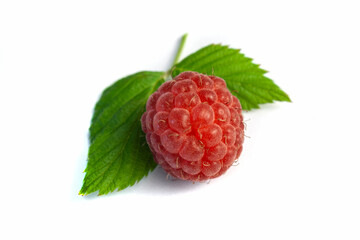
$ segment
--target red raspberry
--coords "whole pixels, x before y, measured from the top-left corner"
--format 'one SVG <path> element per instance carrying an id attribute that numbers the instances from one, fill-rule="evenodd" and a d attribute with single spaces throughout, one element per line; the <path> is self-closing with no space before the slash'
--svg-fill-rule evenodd
<path id="1" fill-rule="evenodd" d="M 141 117 L 142 128 L 146 135 L 147 142 L 154 156 L 154 160 L 167 172 L 177 178 L 193 181 L 201 181 L 217 177 L 223 174 L 241 154 L 244 137 L 244 128 L 241 105 L 238 99 L 229 92 L 223 79 L 194 72 L 183 72 L 173 79 L 162 84 L 149 98 L 146 105 L 146 111 Z"/>

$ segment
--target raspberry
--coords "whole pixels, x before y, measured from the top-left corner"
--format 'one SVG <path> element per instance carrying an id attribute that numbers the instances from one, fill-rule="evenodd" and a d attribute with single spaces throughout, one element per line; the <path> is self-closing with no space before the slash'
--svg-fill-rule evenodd
<path id="1" fill-rule="evenodd" d="M 223 79 L 194 72 L 183 72 L 173 79 L 162 84 L 149 98 L 146 105 L 146 111 L 141 117 L 142 128 L 146 135 L 146 139 L 156 162 L 167 172 L 174 177 L 184 180 L 201 181 L 217 177 L 225 173 L 235 160 L 241 155 L 244 138 L 244 128 L 241 105 L 239 100 L 229 92 Z"/>

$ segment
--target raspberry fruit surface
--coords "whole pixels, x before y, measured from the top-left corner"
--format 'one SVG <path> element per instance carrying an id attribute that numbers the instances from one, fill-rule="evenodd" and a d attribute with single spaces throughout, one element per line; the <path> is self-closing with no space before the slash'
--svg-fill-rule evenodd
<path id="1" fill-rule="evenodd" d="M 238 99 L 229 92 L 223 79 L 194 72 L 183 72 L 170 81 L 166 81 L 149 98 L 146 105 L 146 111 L 141 117 L 142 128 L 146 135 L 146 139 L 156 162 L 167 172 L 174 177 L 184 180 L 201 181 L 217 177 L 225 173 L 242 152 L 244 137 L 244 128 L 241 104 Z"/>

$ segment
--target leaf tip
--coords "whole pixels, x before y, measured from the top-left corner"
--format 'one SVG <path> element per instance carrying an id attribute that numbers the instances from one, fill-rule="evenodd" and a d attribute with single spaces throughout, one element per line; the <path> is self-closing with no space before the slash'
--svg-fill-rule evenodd
<path id="1" fill-rule="evenodd" d="M 79 196 L 83 196 L 87 195 L 85 192 L 84 193 L 82 189 L 81 189 L 78 194 Z"/>
<path id="2" fill-rule="evenodd" d="M 282 90 L 281 91 L 282 95 L 281 93 L 281 97 L 282 98 L 278 99 L 278 101 L 291 102 L 292 102 L 292 101 L 287 93 Z"/>
<path id="3" fill-rule="evenodd" d="M 284 101 L 292 103 L 292 101 L 288 95 L 286 93 L 286 97 Z"/>

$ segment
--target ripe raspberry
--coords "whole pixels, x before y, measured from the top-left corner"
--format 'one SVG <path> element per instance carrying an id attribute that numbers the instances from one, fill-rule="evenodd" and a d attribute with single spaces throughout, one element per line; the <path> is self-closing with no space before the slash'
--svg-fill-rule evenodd
<path id="1" fill-rule="evenodd" d="M 154 160 L 167 172 L 176 178 L 193 181 L 201 181 L 217 177 L 223 174 L 241 154 L 244 137 L 244 128 L 241 105 L 238 99 L 229 92 L 223 79 L 194 72 L 183 72 L 173 79 L 162 84 L 149 98 L 146 105 L 146 111 L 141 117 L 142 128 L 146 135 L 147 142 L 154 156 Z"/>

